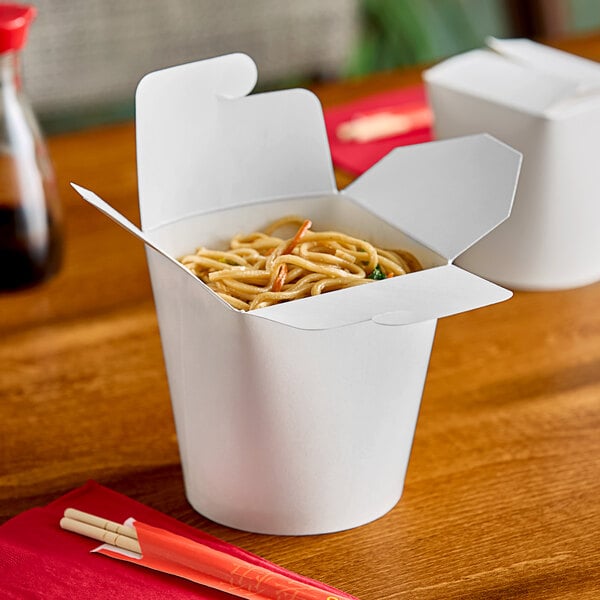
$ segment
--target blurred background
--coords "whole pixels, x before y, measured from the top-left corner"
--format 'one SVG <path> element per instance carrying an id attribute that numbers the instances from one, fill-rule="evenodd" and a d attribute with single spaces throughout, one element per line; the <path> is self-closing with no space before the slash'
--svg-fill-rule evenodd
<path id="1" fill-rule="evenodd" d="M 355 77 L 400 66 L 430 63 L 481 45 L 486 36 L 544 38 L 579 35 L 600 28 L 600 2 L 596 0 L 308 0 L 297 2 L 281 0 L 80 0 L 32 0 L 38 11 L 23 57 L 24 77 L 28 94 L 47 134 L 131 118 L 134 113 L 135 86 L 143 74 L 163 67 L 240 50 L 252 56 L 259 66 L 259 89 L 267 90 L 344 77 Z"/>

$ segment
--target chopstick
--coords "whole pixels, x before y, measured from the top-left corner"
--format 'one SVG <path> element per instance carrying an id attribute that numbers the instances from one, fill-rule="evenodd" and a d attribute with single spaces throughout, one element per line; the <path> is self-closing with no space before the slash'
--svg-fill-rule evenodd
<path id="1" fill-rule="evenodd" d="M 250 598 L 266 600 L 278 600 L 283 592 L 286 597 L 291 597 L 290 593 L 298 600 L 341 600 L 341 595 L 318 588 L 309 583 L 292 580 L 286 575 L 277 573 L 259 565 L 253 565 L 241 558 L 231 556 L 220 551 L 198 544 L 195 559 L 198 564 L 194 565 L 190 563 L 189 553 L 184 550 L 168 552 L 167 565 L 157 569 L 162 572 L 182 577 L 210 587 L 224 591 L 240 598 Z M 68 507 L 60 521 L 61 528 L 138 554 L 141 566 L 155 567 L 144 563 L 136 529 Z"/>
<path id="2" fill-rule="evenodd" d="M 60 527 L 64 529 L 114 546 L 141 554 L 141 548 L 137 538 L 137 533 L 135 529 L 76 509 L 71 508 L 67 508 L 60 522 Z"/>

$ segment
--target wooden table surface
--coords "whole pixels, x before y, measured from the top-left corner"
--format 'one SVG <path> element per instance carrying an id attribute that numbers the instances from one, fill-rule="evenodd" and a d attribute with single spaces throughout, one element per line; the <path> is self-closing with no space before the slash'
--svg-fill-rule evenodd
<path id="1" fill-rule="evenodd" d="M 132 220 L 138 222 L 134 126 L 125 124 L 51 138 L 50 147 L 60 181 L 66 221 L 66 257 L 62 272 L 42 287 L 0 296 L 0 521 L 46 502 L 91 479 L 296 571 L 327 582 L 365 600 L 486 598 L 600 599 L 600 284 L 555 293 L 517 293 L 509 302 L 443 319 L 439 321 L 403 498 L 389 514 L 366 526 L 336 534 L 295 538 L 254 535 L 218 526 L 194 512 L 185 500 L 175 434 L 153 302 L 142 245 L 77 197 L 67 184 L 72 180 L 96 191 Z M 326 105 L 420 80 L 419 68 L 315 89 Z M 565 49 L 600 60 L 600 36 L 561 44 Z M 338 172 L 341 187 L 351 179 Z"/>

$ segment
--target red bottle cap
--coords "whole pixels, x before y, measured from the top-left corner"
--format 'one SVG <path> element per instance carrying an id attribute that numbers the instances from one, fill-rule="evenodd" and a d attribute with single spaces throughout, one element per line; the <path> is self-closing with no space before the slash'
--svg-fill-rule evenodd
<path id="1" fill-rule="evenodd" d="M 9 4 L 0 4 L 0 53 L 20 50 L 25 44 L 27 31 L 31 22 L 36 17 L 36 11 L 35 7 L 27 5 Z"/>

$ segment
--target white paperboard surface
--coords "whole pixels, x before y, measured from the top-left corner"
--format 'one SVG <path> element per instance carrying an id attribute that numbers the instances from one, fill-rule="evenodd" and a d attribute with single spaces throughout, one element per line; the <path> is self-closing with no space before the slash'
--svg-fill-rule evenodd
<path id="1" fill-rule="evenodd" d="M 528 39 L 516 39 L 504 40 L 491 37 L 487 39 L 487 46 L 498 54 L 526 67 L 552 76 L 576 83 L 581 89 L 585 88 L 589 90 L 600 85 L 600 78 L 599 67 L 597 63 L 532 41 Z"/>
<path id="2" fill-rule="evenodd" d="M 342 193 L 354 199 L 378 216 L 450 260 L 471 246 L 508 217 L 511 211 L 516 179 L 522 157 L 512 149 L 486 135 L 416 145 L 395 149 L 345 189 Z"/>
<path id="3" fill-rule="evenodd" d="M 489 39 L 489 49 L 472 51 L 448 60 L 424 73 L 428 93 L 435 117 L 436 138 L 443 139 L 488 132 L 524 154 L 523 165 L 511 218 L 456 259 L 456 265 L 512 288 L 546 290 L 574 287 L 600 280 L 600 239 L 598 224 L 600 220 L 600 180 L 596 159 L 600 152 L 600 65 L 527 40 L 501 40 Z"/>
<path id="4" fill-rule="evenodd" d="M 509 216 L 521 159 L 516 151 L 486 135 L 397 149 L 340 194 L 335 189 L 322 111 L 316 98 L 304 89 L 246 96 L 256 79 L 256 68 L 246 55 L 230 55 L 150 73 L 141 82 L 136 95 L 136 114 L 140 211 L 145 235 L 173 258 L 189 253 L 200 243 L 222 245 L 237 232 L 259 228 L 276 218 L 289 213 L 309 213 L 317 228 L 335 228 L 392 247 L 407 247 L 429 266 L 448 266 L 452 259 Z M 472 284 L 448 286 L 457 276 L 456 267 L 410 277 L 390 279 L 384 286 L 361 286 L 331 294 L 253 311 L 250 317 L 262 317 L 304 329 L 326 329 L 373 319 L 390 323 L 395 312 L 398 324 L 445 316 L 507 299 L 508 292 L 486 281 L 475 282 L 474 275 L 460 274 Z M 427 257 L 434 253 L 440 256 L 433 262 Z M 366 210 L 357 213 L 356 203 Z"/>
<path id="5" fill-rule="evenodd" d="M 379 517 L 392 508 L 401 496 L 437 318 L 508 299 L 510 292 L 453 265 L 451 259 L 509 215 L 520 165 L 520 154 L 488 136 L 476 136 L 397 151 L 341 193 L 335 189 L 322 112 L 314 96 L 302 90 L 247 96 L 256 75 L 249 57 L 234 55 L 152 73 L 141 82 L 137 96 L 138 173 L 143 233 L 89 191 L 76 187 L 83 197 L 148 244 L 147 252 L 188 498 L 200 513 L 226 525 L 263 533 L 292 534 L 324 533 L 357 526 Z M 236 233 L 258 229 L 272 220 L 293 212 L 312 219 L 315 229 L 337 229 L 385 246 L 410 249 L 426 268 L 421 272 L 248 312 L 233 309 L 174 259 L 201 246 L 222 246 Z"/>
<path id="6" fill-rule="evenodd" d="M 400 499 L 409 458 L 436 324 L 435 319 L 401 327 L 387 327 L 368 322 L 327 330 L 303 330 L 235 311 L 214 312 L 214 302 L 192 278 L 182 277 L 173 263 L 149 249 L 148 256 L 151 271 L 162 275 L 152 277 L 188 501 L 204 516 L 228 526 L 256 532 L 284 535 L 319 534 L 360 526 L 387 513 Z"/>
<path id="7" fill-rule="evenodd" d="M 259 201 L 296 195 L 322 194 L 335 191 L 335 182 L 320 104 L 314 95 L 305 90 L 287 90 L 283 101 L 280 92 L 247 96 L 256 83 L 256 66 L 247 55 L 233 54 L 150 73 L 141 80 L 136 93 L 136 129 L 141 219 L 143 230 L 151 230 L 175 220 L 198 214 Z"/>

